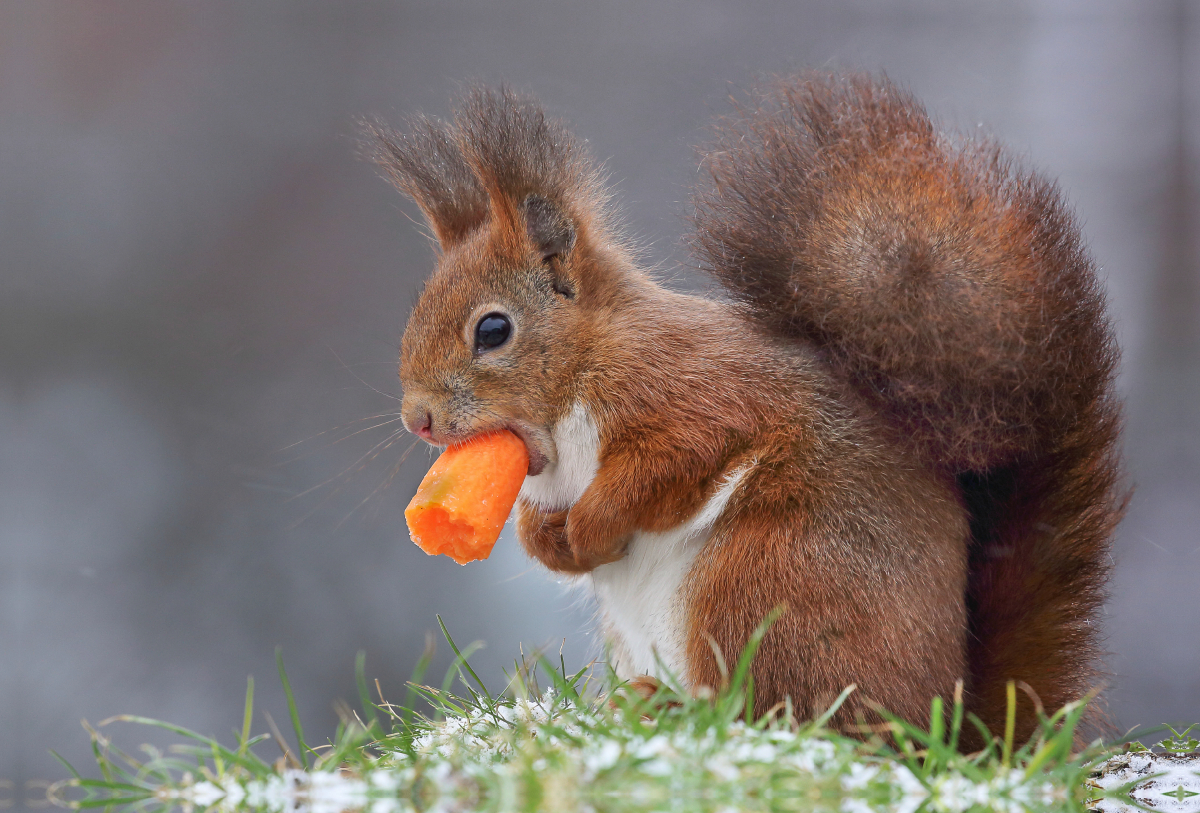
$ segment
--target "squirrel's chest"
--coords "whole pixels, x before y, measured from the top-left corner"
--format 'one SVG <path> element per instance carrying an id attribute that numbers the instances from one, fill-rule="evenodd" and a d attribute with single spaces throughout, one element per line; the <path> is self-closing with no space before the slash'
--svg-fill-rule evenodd
<path id="1" fill-rule="evenodd" d="M 547 511 L 564 510 L 577 502 L 594 478 L 599 468 L 600 442 L 598 424 L 582 403 L 576 403 L 571 411 L 555 425 L 552 432 L 558 459 L 538 475 L 526 478 L 520 492 L 521 498 Z"/>
<path id="2" fill-rule="evenodd" d="M 709 539 L 712 529 L 749 467 L 730 472 L 698 512 L 679 526 L 664 532 L 636 532 L 621 560 L 594 569 L 584 580 L 592 582 L 618 677 L 629 678 L 645 674 L 662 677 L 664 667 L 677 677 L 686 681 L 686 623 L 689 601 L 687 578 L 695 559 Z M 574 504 L 591 484 L 599 468 L 600 444 L 597 423 L 580 403 L 553 428 L 558 461 L 538 476 L 527 478 L 520 496 L 546 510 L 560 510 Z"/>
<path id="3" fill-rule="evenodd" d="M 713 525 L 721 516 L 751 466 L 745 465 L 727 473 L 701 508 L 689 519 L 669 531 L 659 532 L 637 531 L 621 559 L 599 567 L 590 573 L 608 638 L 613 650 L 613 668 L 623 680 L 640 675 L 663 677 L 664 667 L 686 685 L 688 681 L 688 617 L 691 600 L 688 578 L 697 556 L 713 535 Z"/>
<path id="4" fill-rule="evenodd" d="M 713 525 L 722 515 L 750 466 L 743 466 L 727 474 L 700 510 L 684 523 L 664 533 L 636 532 L 622 559 L 597 568 L 590 574 L 613 653 L 613 667 L 619 677 L 629 679 L 643 674 L 663 678 L 663 667 L 684 682 L 688 680 L 686 654 L 688 633 L 687 620 L 691 595 L 687 578 L 697 556 L 711 538 Z"/>
<path id="5" fill-rule="evenodd" d="M 590 575 L 611 653 L 612 666 L 619 677 L 625 679 L 643 675 L 663 676 L 663 666 L 680 680 L 686 680 L 687 603 L 686 580 L 696 555 L 708 539 L 708 528 L 696 534 L 689 523 L 665 533 L 637 532 L 622 559 L 595 569 Z"/>

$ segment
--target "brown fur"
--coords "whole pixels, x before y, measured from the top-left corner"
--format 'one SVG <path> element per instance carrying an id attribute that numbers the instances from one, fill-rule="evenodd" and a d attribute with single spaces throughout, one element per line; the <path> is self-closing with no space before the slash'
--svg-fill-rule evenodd
<path id="1" fill-rule="evenodd" d="M 380 162 L 394 182 L 421 205 L 443 253 L 409 321 L 400 356 L 408 426 L 430 421 L 433 443 L 446 444 L 504 425 L 519 433 L 531 450 L 531 474 L 557 458 L 550 429 L 580 400 L 600 427 L 600 470 L 577 503 L 556 512 L 520 504 L 518 532 L 528 552 L 554 570 L 580 574 L 621 558 L 634 532 L 670 530 L 694 515 L 733 469 L 752 463 L 685 580 L 687 681 L 697 687 L 721 680 L 710 642 L 736 656 L 762 618 L 780 604 L 788 609 L 768 635 L 753 667 L 759 711 L 789 696 L 803 712 L 817 712 L 852 681 L 862 689 L 837 718 L 847 723 L 874 701 L 916 722 L 927 721 L 930 699 L 965 679 L 970 706 L 994 732 L 1002 727 L 1005 681 L 1024 680 L 1051 709 L 1077 697 L 1095 682 L 1096 616 L 1103 594 L 1109 538 L 1120 513 L 1115 450 L 1119 414 L 1111 390 L 1116 354 L 1098 283 L 1071 218 L 1051 183 L 1015 167 L 994 144 L 955 144 L 936 131 L 920 106 L 885 80 L 813 76 L 777 83 L 722 125 L 704 160 L 711 178 L 696 191 L 695 251 L 738 302 L 725 304 L 669 292 L 638 269 L 613 226 L 601 177 L 579 143 L 534 104 L 506 92 L 474 91 L 449 124 L 419 118 L 404 135 L 375 128 Z M 475 353 L 470 332 L 479 315 L 495 310 L 509 314 L 516 328 L 506 345 Z M 1023 707 L 1019 733 L 1031 732 L 1034 716 Z"/>

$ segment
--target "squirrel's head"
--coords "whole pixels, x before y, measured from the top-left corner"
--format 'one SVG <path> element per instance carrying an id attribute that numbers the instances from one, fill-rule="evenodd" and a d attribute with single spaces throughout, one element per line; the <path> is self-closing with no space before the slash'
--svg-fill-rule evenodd
<path id="1" fill-rule="evenodd" d="M 573 405 L 578 377 L 604 328 L 605 316 L 625 255 L 606 223 L 607 200 L 598 171 L 579 144 L 535 104 L 504 91 L 475 90 L 448 123 L 418 117 L 403 134 L 370 127 L 376 146 L 375 157 L 391 181 L 419 204 L 440 248 L 437 265 L 413 309 L 401 346 L 400 375 L 404 391 L 403 418 L 408 429 L 434 445 L 448 445 L 497 428 L 508 428 L 524 439 L 530 455 L 529 474 L 536 474 L 558 457 L 550 430 Z"/>

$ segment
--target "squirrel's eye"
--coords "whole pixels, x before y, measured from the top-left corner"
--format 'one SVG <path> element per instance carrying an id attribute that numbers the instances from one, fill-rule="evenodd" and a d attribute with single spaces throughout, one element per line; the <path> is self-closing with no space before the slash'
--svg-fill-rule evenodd
<path id="1" fill-rule="evenodd" d="M 475 338 L 476 350 L 481 351 L 495 348 L 503 344 L 509 337 L 511 333 L 511 323 L 508 317 L 501 313 L 489 313 L 482 318 L 477 325 Z"/>

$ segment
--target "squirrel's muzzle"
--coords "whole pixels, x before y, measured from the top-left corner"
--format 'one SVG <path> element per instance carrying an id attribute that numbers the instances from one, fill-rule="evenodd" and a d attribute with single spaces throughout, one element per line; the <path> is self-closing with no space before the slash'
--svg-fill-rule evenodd
<path id="1" fill-rule="evenodd" d="M 404 424 L 408 431 L 429 442 L 434 443 L 434 419 L 433 412 L 423 403 L 418 400 L 405 397 L 403 401 L 401 411 Z"/>

